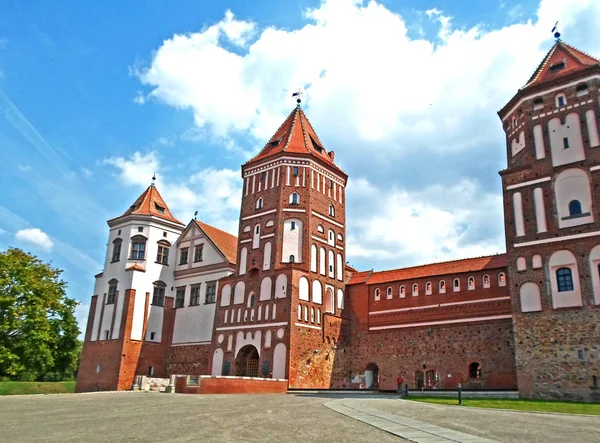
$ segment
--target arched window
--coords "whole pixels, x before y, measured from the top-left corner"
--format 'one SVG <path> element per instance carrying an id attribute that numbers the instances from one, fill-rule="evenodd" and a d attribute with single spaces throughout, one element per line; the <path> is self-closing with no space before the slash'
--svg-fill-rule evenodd
<path id="1" fill-rule="evenodd" d="M 558 269 L 556 273 L 558 292 L 562 292 L 573 291 L 574 289 L 572 274 L 572 272 L 570 268 L 563 267 Z"/>
<path id="2" fill-rule="evenodd" d="M 488 274 L 484 275 L 482 280 L 483 282 L 483 287 L 486 288 L 490 288 L 490 279 Z"/>
<path id="3" fill-rule="evenodd" d="M 255 295 L 252 291 L 249 295 L 247 305 L 247 307 L 254 307 L 255 305 Z"/>
<path id="4" fill-rule="evenodd" d="M 579 200 L 571 200 L 568 205 L 569 211 L 569 215 L 572 216 L 581 215 L 582 213 L 582 208 L 581 204 Z"/>
<path id="5" fill-rule="evenodd" d="M 506 278 L 504 273 L 502 272 L 501 271 L 498 275 L 498 286 L 502 286 L 500 287 L 506 286 Z"/>
<path id="6" fill-rule="evenodd" d="M 298 304 L 298 320 L 302 320 L 302 305 L 300 304 Z"/>
<path id="7" fill-rule="evenodd" d="M 418 296 L 418 285 L 416 282 L 414 285 L 413 283 L 412 290 L 412 296 L 415 297 L 413 296 Z"/>
<path id="8" fill-rule="evenodd" d="M 329 230 L 328 233 L 328 244 L 332 246 L 335 246 L 335 234 L 333 230 Z"/>
<path id="9" fill-rule="evenodd" d="M 469 377 L 474 379 L 478 379 L 481 378 L 482 367 L 480 363 L 476 362 L 474 362 L 469 365 Z"/>
<path id="10" fill-rule="evenodd" d="M 401 298 L 405 298 L 405 286 L 403 285 L 401 285 L 399 289 L 399 297 Z"/>
<path id="11" fill-rule="evenodd" d="M 314 307 L 311 307 L 310 310 L 310 321 L 313 323 L 315 323 L 315 311 Z"/>
<path id="12" fill-rule="evenodd" d="M 117 288 L 118 282 L 116 279 L 111 279 L 108 283 L 109 286 L 107 295 L 106 304 L 114 304 L 117 292 Z"/>
<path id="13" fill-rule="evenodd" d="M 475 282 L 474 277 L 470 276 L 468 279 L 468 290 L 474 290 L 475 288 Z"/>
<path id="14" fill-rule="evenodd" d="M 458 278 L 455 278 L 453 281 L 453 292 L 457 292 L 460 291 L 460 282 Z"/>
<path id="15" fill-rule="evenodd" d="M 439 293 L 442 294 L 446 292 L 445 282 L 444 280 L 440 280 L 439 285 Z"/>
<path id="16" fill-rule="evenodd" d="M 116 262 L 120 261 L 120 256 L 122 244 L 122 239 L 120 238 L 116 238 L 113 242 L 113 249 L 112 258 L 111 262 Z"/>
<path id="17" fill-rule="evenodd" d="M 338 234 L 337 236 L 337 240 L 340 242 L 343 242 L 343 238 L 344 239 L 342 234 Z"/>
<path id="18" fill-rule="evenodd" d="M 239 275 L 243 275 L 246 273 L 247 263 L 247 259 L 248 251 L 246 247 L 244 247 L 240 250 L 239 271 Z"/>
<path id="19" fill-rule="evenodd" d="M 152 304 L 158 306 L 164 306 L 165 294 L 166 284 L 161 281 L 157 281 L 153 283 L 153 295 Z"/>
<path id="20" fill-rule="evenodd" d="M 521 312 L 534 312 L 542 310 L 540 294 L 539 286 L 533 282 L 525 282 L 520 288 L 519 294 L 520 296 Z"/>
<path id="21" fill-rule="evenodd" d="M 145 260 L 146 241 L 146 237 L 139 235 L 137 235 L 131 238 L 131 252 L 130 259 L 135 260 Z"/>
<path id="22" fill-rule="evenodd" d="M 317 247 L 314 243 L 311 246 L 311 261 L 310 266 L 311 272 L 317 272 Z"/>
<path id="23" fill-rule="evenodd" d="M 335 216 L 335 211 L 334 206 L 330 204 L 329 207 L 329 215 L 333 217 Z"/>
<path id="24" fill-rule="evenodd" d="M 270 268 L 271 256 L 271 248 L 272 250 L 271 242 L 266 242 L 264 246 L 263 255 L 263 270 L 269 270 Z"/>
<path id="25" fill-rule="evenodd" d="M 425 286 L 426 295 L 431 295 L 432 293 L 432 286 L 431 282 L 427 282 Z"/>
<path id="26" fill-rule="evenodd" d="M 299 204 L 300 202 L 300 197 L 298 193 L 295 192 L 290 195 L 289 203 L 295 205 Z"/>
<path id="27" fill-rule="evenodd" d="M 335 257 L 334 252 L 330 250 L 329 252 L 328 250 L 328 275 L 331 279 L 335 277 L 335 272 L 334 268 L 335 264 Z"/>
<path id="28" fill-rule="evenodd" d="M 388 286 L 386 294 L 387 298 L 387 299 L 391 299 L 392 297 L 392 289 L 393 288 L 389 287 Z"/>
<path id="29" fill-rule="evenodd" d="M 317 227 L 318 232 L 320 233 L 324 233 L 324 228 L 323 226 L 319 224 Z"/>
<path id="30" fill-rule="evenodd" d="M 256 203 L 256 209 L 262 209 L 263 207 L 264 202 L 262 197 L 258 199 Z"/>
<path id="31" fill-rule="evenodd" d="M 170 243 L 164 240 L 160 240 L 158 243 L 158 247 L 157 256 L 156 262 L 163 265 L 168 265 L 168 260 L 170 245 Z"/>
<path id="32" fill-rule="evenodd" d="M 320 324 L 321 324 L 321 310 L 319 307 L 317 310 L 317 323 Z"/>
<path id="33" fill-rule="evenodd" d="M 326 275 L 326 251 L 324 247 L 319 248 L 319 270 L 320 274 L 325 275 Z"/>
<path id="34" fill-rule="evenodd" d="M 374 296 L 375 301 L 379 301 L 380 299 L 380 289 L 378 288 L 376 289 L 375 290 L 375 298 Z"/>
<path id="35" fill-rule="evenodd" d="M 307 322 L 308 322 L 308 309 L 307 305 L 304 305 L 304 321 Z"/>
<path id="36" fill-rule="evenodd" d="M 527 265 L 525 257 L 518 257 L 516 263 L 517 271 L 524 271 L 527 269 Z"/>

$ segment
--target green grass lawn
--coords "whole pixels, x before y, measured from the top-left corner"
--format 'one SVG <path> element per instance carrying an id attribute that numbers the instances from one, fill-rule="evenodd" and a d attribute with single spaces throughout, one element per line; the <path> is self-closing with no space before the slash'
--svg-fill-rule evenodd
<path id="1" fill-rule="evenodd" d="M 73 393 L 75 389 L 75 381 L 55 382 L 24 382 L 7 381 L 3 382 L 0 382 L 0 395 L 12 395 L 35 394 L 46 394 L 69 393 Z"/>
<path id="2" fill-rule="evenodd" d="M 506 399 L 463 399 L 463 406 L 470 407 L 505 409 L 535 412 L 548 412 L 577 414 L 600 415 L 600 404 L 592 403 L 568 402 L 534 400 L 518 399 L 514 400 Z M 408 400 L 423 402 L 448 405 L 458 405 L 458 398 L 418 397 L 409 397 Z"/>

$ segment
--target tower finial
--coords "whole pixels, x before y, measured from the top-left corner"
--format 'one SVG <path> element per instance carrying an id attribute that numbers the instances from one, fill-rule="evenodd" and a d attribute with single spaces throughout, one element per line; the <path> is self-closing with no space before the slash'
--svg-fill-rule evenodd
<path id="1" fill-rule="evenodd" d="M 557 21 L 554 26 L 551 32 L 555 33 L 553 34 L 557 42 L 561 41 L 560 40 L 561 33 L 558 30 L 558 21 Z"/>
<path id="2" fill-rule="evenodd" d="M 154 171 L 152 178 L 152 181 L 151 186 L 153 187 L 155 186 L 156 174 Z"/>
<path id="3" fill-rule="evenodd" d="M 296 97 L 297 106 L 300 106 L 302 100 L 301 99 L 301 98 L 303 94 L 300 89 L 298 91 L 293 93 L 292 96 L 292 97 Z"/>
<path id="4" fill-rule="evenodd" d="M 197 218 L 198 213 L 197 209 L 194 213 L 194 220 L 198 219 Z"/>

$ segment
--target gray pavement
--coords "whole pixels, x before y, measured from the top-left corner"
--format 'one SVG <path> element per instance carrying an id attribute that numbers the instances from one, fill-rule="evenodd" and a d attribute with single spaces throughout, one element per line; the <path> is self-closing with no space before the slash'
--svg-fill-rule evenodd
<path id="1" fill-rule="evenodd" d="M 61 395 L 0 397 L 0 442 L 185 442 L 190 441 L 213 442 L 397 442 L 402 440 L 394 435 L 324 407 L 324 403 L 341 398 L 354 409 L 380 416 L 381 424 L 391 427 L 389 418 L 402 417 L 405 423 L 423 422 L 429 424 L 429 429 L 439 433 L 439 427 L 445 428 L 449 439 L 456 437 L 454 431 L 501 442 L 552 442 L 586 443 L 600 441 L 600 418 L 595 417 L 552 415 L 459 408 L 404 401 L 386 397 L 367 398 L 363 395 L 352 397 L 313 395 L 193 395 L 125 392 Z"/>

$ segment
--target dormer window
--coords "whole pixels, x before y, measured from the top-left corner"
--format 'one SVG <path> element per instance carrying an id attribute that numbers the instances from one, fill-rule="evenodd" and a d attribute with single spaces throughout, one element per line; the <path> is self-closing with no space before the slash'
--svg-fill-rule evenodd
<path id="1" fill-rule="evenodd" d="M 272 147 L 277 147 L 280 143 L 283 137 L 283 136 L 278 139 L 272 141 L 268 144 Z"/>
<path id="2" fill-rule="evenodd" d="M 561 70 L 566 68 L 566 60 L 563 60 L 563 61 L 551 65 L 549 69 L 551 71 L 549 72 L 555 73 L 561 71 Z"/>
<path id="3" fill-rule="evenodd" d="M 323 148 L 316 142 L 312 136 L 310 136 L 311 141 L 314 149 L 318 152 L 321 153 L 323 152 Z"/>
<path id="4" fill-rule="evenodd" d="M 562 107 L 566 105 L 567 103 L 566 95 L 563 93 L 557 95 L 555 100 L 556 102 L 556 107 Z"/>
<path id="5" fill-rule="evenodd" d="M 160 214 L 164 214 L 165 212 L 165 208 L 155 203 L 155 207 L 158 213 L 159 212 Z"/>

